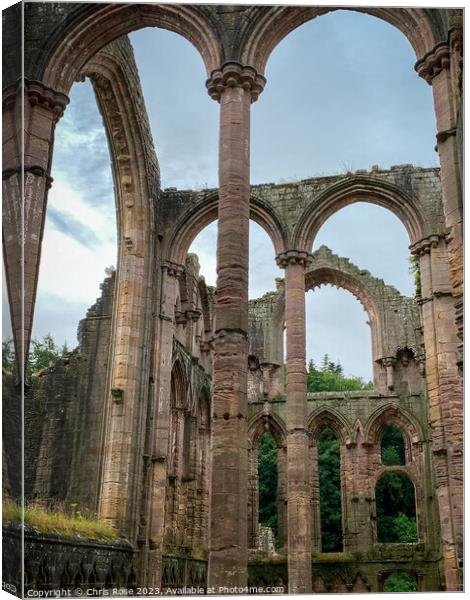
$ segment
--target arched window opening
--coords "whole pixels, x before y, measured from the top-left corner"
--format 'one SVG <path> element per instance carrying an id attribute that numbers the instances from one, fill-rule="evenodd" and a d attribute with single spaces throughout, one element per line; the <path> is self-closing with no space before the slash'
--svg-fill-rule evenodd
<path id="1" fill-rule="evenodd" d="M 249 298 L 254 299 L 276 289 L 276 278 L 283 277 L 284 273 L 276 264 L 274 246 L 266 231 L 254 221 L 250 219 L 250 242 L 249 271 L 251 275 L 249 279 Z M 200 273 L 205 279 L 207 285 L 215 286 L 217 277 L 216 272 L 217 237 L 218 228 L 216 220 L 202 229 L 193 240 L 188 252 L 198 255 L 200 264 Z"/>
<path id="2" fill-rule="evenodd" d="M 371 347 L 371 334 L 367 319 L 367 315 L 358 300 L 348 291 L 323 285 L 306 295 L 306 347 L 308 360 L 307 367 L 307 390 L 314 393 L 365 390 L 373 389 L 372 379 L 373 375 Z"/>
<path id="3" fill-rule="evenodd" d="M 168 459 L 168 472 L 170 480 L 180 476 L 181 470 L 181 463 L 183 459 L 182 452 L 180 452 L 180 445 L 183 446 L 184 438 L 184 431 L 183 412 L 185 401 L 185 378 L 180 364 L 177 360 L 172 370 L 171 377 L 171 394 L 170 398 L 171 418 L 169 436 Z"/>
<path id="4" fill-rule="evenodd" d="M 184 418 L 183 443 L 182 461 L 183 465 L 183 469 L 182 476 L 183 480 L 189 480 L 194 479 L 195 472 L 194 465 L 194 446 L 193 448 L 195 431 L 195 418 L 190 415 L 186 415 Z"/>
<path id="5" fill-rule="evenodd" d="M 263 92 L 263 102 L 253 107 L 252 130 L 252 181 L 257 182 L 295 180 L 367 168 L 378 163 L 382 168 L 405 163 L 436 165 L 438 157 L 433 153 L 435 122 L 431 89 L 414 72 L 416 57 L 408 41 L 398 29 L 375 17 L 341 9 L 316 18 L 296 28 L 279 43 L 268 60 L 265 73 L 269 84 Z M 292 60 L 292 56 L 308 56 L 316 76 L 305 76 L 305 62 Z M 306 118 L 306 114 L 323 114 L 322 120 Z M 275 140 L 265 134 L 275 128 L 277 133 Z M 287 154 L 281 151 L 287 144 L 293 150 Z M 335 132 L 328 125 L 336 123 Z M 384 139 L 390 140 L 387 145 L 380 142 Z"/>
<path id="6" fill-rule="evenodd" d="M 393 425 L 388 425 L 385 429 L 381 441 L 381 456 L 382 464 L 386 466 L 405 465 L 406 461 L 405 442 L 402 432 Z"/>
<path id="7" fill-rule="evenodd" d="M 318 451 L 318 469 L 320 493 L 320 508 L 321 542 L 322 552 L 341 552 L 343 548 L 342 513 L 340 459 L 340 445 L 338 437 L 331 427 L 325 427 L 320 434 L 317 445 Z"/>
<path id="8" fill-rule="evenodd" d="M 418 591 L 418 587 L 417 585 L 416 578 L 410 574 L 404 571 L 394 571 L 388 576 L 384 582 L 383 587 L 383 592 L 409 592 Z"/>
<path id="9" fill-rule="evenodd" d="M 179 34 L 161 28 L 147 27 L 132 32 L 129 36 L 134 50 L 154 141 L 156 146 L 161 173 L 162 189 L 172 186 L 181 189 L 201 190 L 217 186 L 217 163 L 218 113 L 217 106 L 209 97 L 201 81 L 207 79 L 203 62 L 199 53 L 189 41 Z M 167 82 L 173 81 L 175 72 L 186 81 L 187 94 L 174 94 Z M 166 57 L 159 61 L 159 68 L 155 69 L 155 57 Z"/>
<path id="10" fill-rule="evenodd" d="M 33 333 L 32 338 L 46 343 L 52 351 L 58 354 L 74 348 L 77 342 L 77 323 L 84 318 L 89 307 L 95 303 L 103 280 L 111 275 L 117 260 L 116 210 L 110 156 L 106 134 L 91 83 L 88 79 L 83 83 L 74 83 L 70 95 L 70 105 L 56 128 L 51 176 L 55 179 L 48 195 L 48 202 L 42 248 Z M 51 340 L 46 340 L 47 334 L 51 334 Z M 33 359 L 32 368 L 38 362 Z M 32 344 L 33 353 L 36 346 Z"/>
<path id="11" fill-rule="evenodd" d="M 275 540 L 278 545 L 278 449 L 276 441 L 274 437 L 270 432 L 265 432 L 261 438 L 258 451 L 258 473 L 259 495 L 258 521 L 261 528 L 260 533 L 260 546 L 266 546 L 265 550 L 269 550 L 269 545 Z M 272 531 L 273 539 L 271 540 L 269 529 Z"/>
<path id="12" fill-rule="evenodd" d="M 385 473 L 377 483 L 375 491 L 376 497 L 377 523 L 377 538 L 379 543 L 413 543 L 418 541 L 416 511 L 415 488 L 409 477 L 401 473 Z"/>
<path id="13" fill-rule="evenodd" d="M 396 215 L 390 210 L 372 203 L 364 202 L 355 202 L 339 209 L 326 220 L 319 230 L 315 238 L 313 247 L 314 251 L 324 245 L 330 248 L 336 255 L 347 258 L 360 269 L 367 269 L 372 276 L 382 278 L 387 285 L 392 285 L 398 289 L 400 293 L 409 296 L 414 296 L 415 292 L 414 274 L 410 260 L 409 248 L 410 240 L 404 225 Z"/>

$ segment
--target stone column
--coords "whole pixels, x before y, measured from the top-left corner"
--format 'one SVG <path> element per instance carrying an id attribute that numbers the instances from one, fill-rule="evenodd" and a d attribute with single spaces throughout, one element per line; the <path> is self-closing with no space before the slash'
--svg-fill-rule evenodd
<path id="1" fill-rule="evenodd" d="M 441 43 L 416 64 L 416 69 L 419 75 L 432 85 L 437 128 L 437 149 L 440 161 L 445 223 L 448 230 L 447 241 L 451 274 L 451 282 L 454 299 L 456 325 L 461 342 L 457 359 L 461 367 L 462 359 L 463 327 L 463 226 L 462 175 L 460 171 L 460 151 L 457 130 L 459 112 L 461 112 L 462 42 L 460 29 L 454 29 L 450 36 L 450 43 Z"/>
<path id="2" fill-rule="evenodd" d="M 422 314 L 424 342 L 426 359 L 426 379 L 429 404 L 429 419 L 431 430 L 431 445 L 433 457 L 435 489 L 439 506 L 446 586 L 447 591 L 455 591 L 461 589 L 461 568 L 463 549 L 463 391 L 457 363 L 459 341 L 454 324 L 454 301 L 448 267 L 448 256 L 445 241 L 436 235 L 420 241 L 412 247 L 412 252 L 420 257 L 422 296 L 420 301 Z"/>
<path id="3" fill-rule="evenodd" d="M 312 580 L 311 569 L 311 507 L 309 445 L 307 423 L 306 335 L 305 316 L 305 269 L 310 260 L 310 255 L 305 252 L 289 251 L 277 257 L 278 265 L 285 268 L 285 310 L 287 365 L 287 479 L 288 483 L 287 492 L 288 509 L 287 513 L 288 529 L 288 569 L 289 593 L 307 593 L 311 591 Z"/>
<path id="4" fill-rule="evenodd" d="M 248 546 L 252 549 L 257 549 L 258 545 L 259 496 L 258 469 L 258 447 L 251 446 L 249 450 L 248 495 Z"/>
<path id="5" fill-rule="evenodd" d="M 321 553 L 321 533 L 320 510 L 320 488 L 319 481 L 318 458 L 318 453 L 317 440 L 311 438 L 309 447 L 311 470 L 310 486 L 311 494 L 311 547 L 312 553 Z"/>
<path id="6" fill-rule="evenodd" d="M 178 291 L 178 277 L 182 274 L 184 266 L 167 262 L 162 265 L 162 296 L 155 342 L 155 351 L 154 367 L 156 375 L 156 398 L 151 401 L 156 408 L 155 423 L 153 429 L 153 438 L 150 442 L 152 450 L 152 472 L 149 485 L 151 491 L 149 501 L 145 509 L 143 519 L 148 526 L 148 544 L 146 562 L 143 572 L 144 580 L 147 585 L 157 587 L 161 586 L 161 575 L 165 525 L 165 515 L 166 497 L 168 482 L 168 468 L 169 436 L 171 420 L 171 382 L 173 351 L 173 340 L 175 328 L 175 307 Z"/>
<path id="7" fill-rule="evenodd" d="M 287 516 L 286 512 L 287 496 L 287 479 L 286 481 L 287 456 L 286 445 L 279 445 L 277 453 L 278 479 L 277 492 L 278 529 L 278 537 L 281 550 L 286 548 L 287 540 Z"/>
<path id="8" fill-rule="evenodd" d="M 19 370 L 21 372 L 22 357 L 27 357 L 31 335 L 48 192 L 52 182 L 50 175 L 55 127 L 69 101 L 67 96 L 51 89 L 40 82 L 25 81 L 3 92 L 3 144 L 2 148 L 3 168 L 2 178 L 3 200 L 3 238 L 4 260 L 14 342 Z M 22 321 L 22 307 L 24 307 L 24 321 Z M 24 130 L 24 146 L 21 138 Z"/>
<path id="9" fill-rule="evenodd" d="M 250 106 L 262 90 L 265 80 L 252 68 L 229 62 L 213 72 L 207 83 L 209 95 L 220 103 L 218 238 L 217 247 L 217 289 L 215 319 L 212 445 L 211 511 L 208 578 L 210 586 L 215 588 L 247 585 L 247 487 L 248 465 L 247 435 L 248 303 L 248 255 L 250 186 L 249 173 L 250 123 Z"/>

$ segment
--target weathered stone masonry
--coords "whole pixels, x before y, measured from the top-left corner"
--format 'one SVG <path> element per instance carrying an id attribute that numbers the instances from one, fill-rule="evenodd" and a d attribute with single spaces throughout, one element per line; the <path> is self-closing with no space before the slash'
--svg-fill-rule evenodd
<path id="1" fill-rule="evenodd" d="M 377 366 L 374 392 L 312 394 L 304 395 L 308 458 L 304 486 L 312 525 L 307 554 L 312 568 L 311 585 L 318 591 L 357 591 L 360 584 L 371 590 L 379 590 L 387 574 L 399 568 L 413 573 L 421 589 L 439 589 L 444 584 L 436 567 L 442 558 L 438 528 L 438 515 L 432 475 L 425 467 L 431 459 L 426 396 L 420 370 L 422 359 L 416 359 L 421 343 L 419 305 L 322 246 L 311 258 L 305 277 L 316 285 L 327 283 L 338 285 L 348 275 L 350 287 L 375 312 L 381 327 L 382 354 L 393 355 L 394 389 L 387 388 L 389 377 L 381 356 L 374 356 Z M 167 448 L 164 455 L 144 454 L 142 460 L 144 482 L 155 463 L 165 465 L 166 471 L 162 550 L 160 557 L 161 585 L 205 585 L 207 574 L 210 463 L 209 440 L 211 425 L 211 351 L 213 290 L 203 284 L 196 255 L 190 255 L 179 275 L 175 303 L 175 332 L 171 349 L 171 376 Z M 80 346 L 66 358 L 34 377 L 27 404 L 29 435 L 39 438 L 30 454 L 39 456 L 27 473 L 28 497 L 47 503 L 63 500 L 96 509 L 97 502 L 93 486 L 83 486 L 89 494 L 76 497 L 75 482 L 86 476 L 92 482 L 99 472 L 99 463 L 90 459 L 97 454 L 94 445 L 105 421 L 102 399 L 106 384 L 107 352 L 115 285 L 114 273 L 102 285 L 102 295 L 79 326 Z M 284 363 L 282 343 L 286 289 L 283 280 L 277 280 L 277 290 L 249 303 L 249 333 L 256 332 L 254 340 L 250 339 L 248 413 L 247 535 L 250 552 L 250 582 L 254 585 L 286 585 L 286 565 L 281 556 L 275 566 L 257 575 L 257 567 L 263 559 L 257 554 L 257 450 L 262 434 L 270 430 L 278 443 L 278 513 L 282 545 L 289 553 L 287 508 L 289 484 L 287 477 L 288 406 L 281 370 Z M 406 436 L 408 452 L 407 465 L 397 468 L 412 478 L 416 491 L 419 540 L 412 552 L 409 546 L 377 544 L 375 529 L 374 485 L 384 471 L 380 459 L 381 432 L 386 424 L 395 424 Z M 321 557 L 318 485 L 315 476 L 317 434 L 325 424 L 335 429 L 341 442 L 341 478 L 346 504 L 343 509 L 344 553 L 325 570 L 325 557 Z M 141 514 L 140 541 L 146 529 L 146 512 Z M 90 417 L 85 434 L 81 424 L 89 406 Z M 64 433 L 58 442 L 50 432 L 52 423 L 55 431 Z M 136 555 L 133 568 L 139 573 L 140 558 Z M 142 509 L 146 506 L 147 491 L 142 497 Z M 39 552 L 45 566 L 50 559 Z M 81 462 L 74 461 L 74 455 L 81 455 Z"/>
<path id="2" fill-rule="evenodd" d="M 212 377 L 212 472 L 203 475 L 212 488 L 209 582 L 236 585 L 247 583 L 248 532 L 248 401 L 251 357 L 248 312 L 248 220 L 253 217 L 271 236 L 279 262 L 285 264 L 288 362 L 288 394 L 286 476 L 297 485 L 287 490 L 287 546 L 293 549 L 288 559 L 290 590 L 309 591 L 312 586 L 306 538 L 296 528 L 295 495 L 305 513 L 307 467 L 301 474 L 293 457 L 300 453 L 313 462 L 315 451 L 309 442 L 302 342 L 304 323 L 290 314 L 303 303 L 300 290 L 317 285 L 327 276 L 356 294 L 370 314 L 373 339 L 374 382 L 389 394 L 415 393 L 425 372 L 430 431 L 430 458 L 427 478 L 435 477 L 446 589 L 461 588 L 463 513 L 462 491 L 463 423 L 461 374 L 462 350 L 462 216 L 461 147 L 462 11 L 456 10 L 367 7 L 365 11 L 392 24 L 405 34 L 417 56 L 416 70 L 433 88 L 441 171 L 406 166 L 304 181 L 289 185 L 249 187 L 249 105 L 259 97 L 266 82 L 263 75 L 272 49 L 295 27 L 334 8 L 279 6 L 112 5 L 49 3 L 25 3 L 24 81 L 17 51 L 21 22 L 18 6 L 4 11 L 3 150 L 3 249 L 15 344 L 19 366 L 27 353 L 32 326 L 43 229 L 49 185 L 55 126 L 66 108 L 72 82 L 87 75 L 92 79 L 108 136 L 115 181 L 119 248 L 113 308 L 109 320 L 110 348 L 106 372 L 93 377 L 101 427 L 91 434 L 85 463 L 97 472 L 92 484 L 93 498 L 87 499 L 138 548 L 138 573 L 146 582 L 158 584 L 164 576 L 175 581 L 175 561 L 165 562 L 165 523 L 163 507 L 171 504 L 168 485 L 174 336 Z M 206 67 L 208 92 L 220 105 L 219 192 L 161 192 L 158 169 L 134 59 L 126 33 L 145 26 L 162 27 L 184 35 L 200 53 Z M 386 337 L 376 313 L 377 297 L 370 293 L 370 311 L 364 302 L 367 286 L 352 287 L 351 274 L 322 271 L 316 284 L 305 272 L 316 233 L 331 213 L 361 199 L 392 209 L 408 231 L 412 252 L 419 256 L 422 280 L 421 309 L 422 341 L 410 348 L 410 331 L 404 348 L 382 346 Z M 217 303 L 201 329 L 197 307 L 186 304 L 179 290 L 190 243 L 205 224 L 219 217 Z M 280 386 L 278 356 L 273 348 L 259 359 L 265 397 Z M 343 460 L 355 452 L 359 471 L 374 463 L 368 445 L 356 429 Z M 80 414 L 81 390 L 75 400 L 68 398 L 67 415 Z M 211 306 L 209 291 L 200 286 L 201 308 Z M 21 112 L 24 108 L 25 153 L 21 156 Z M 38 480 L 48 487 L 47 467 L 40 464 Z M 364 577 L 350 576 L 348 585 L 364 587 Z M 307 528 L 315 529 L 315 518 L 301 514 Z M 91 375 L 75 374 L 78 388 Z M 19 309 L 24 281 L 24 322 Z M 357 511 L 367 513 L 358 491 Z M 87 428 L 87 417 L 82 414 L 81 428 Z M 90 450 L 98 442 L 98 459 Z M 230 480 L 223 473 L 228 467 L 233 471 Z M 367 533 L 355 532 L 357 540 Z"/>

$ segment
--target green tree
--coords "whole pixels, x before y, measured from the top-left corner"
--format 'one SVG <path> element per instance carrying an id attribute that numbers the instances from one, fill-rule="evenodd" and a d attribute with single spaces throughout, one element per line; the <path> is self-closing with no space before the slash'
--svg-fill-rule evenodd
<path id="1" fill-rule="evenodd" d="M 17 375 L 17 369 L 14 349 L 13 338 L 7 338 L 2 341 L 2 368 L 6 371 L 10 373 L 15 376 Z"/>
<path id="2" fill-rule="evenodd" d="M 393 524 L 394 529 L 397 540 L 397 543 L 412 543 L 417 541 L 417 530 L 416 519 L 409 517 L 403 513 L 399 513 L 398 517 L 395 518 Z"/>
<path id="3" fill-rule="evenodd" d="M 416 582 L 408 573 L 400 571 L 395 571 L 388 577 L 384 584 L 383 592 L 407 592 L 418 591 Z"/>
<path id="4" fill-rule="evenodd" d="M 415 292 L 416 295 L 421 295 L 421 277 L 419 261 L 419 257 L 415 255 L 411 255 L 409 258 L 409 273 L 414 274 Z"/>
<path id="5" fill-rule="evenodd" d="M 268 526 L 272 528 L 275 536 L 277 536 L 278 530 L 277 491 L 278 474 L 277 473 L 277 445 L 275 440 L 271 433 L 267 432 L 261 437 L 258 453 L 259 501 L 259 523 L 264 526 Z"/>
<path id="6" fill-rule="evenodd" d="M 415 494 L 413 483 L 407 476 L 397 473 L 385 473 L 377 483 L 376 488 L 377 532 L 378 541 L 382 543 L 408 543 L 417 541 Z"/>
<path id="7" fill-rule="evenodd" d="M 343 368 L 339 361 L 335 363 L 330 360 L 326 353 L 322 360 L 322 367 L 318 370 L 313 360 L 309 360 L 307 374 L 307 392 L 314 392 L 345 391 L 353 391 L 374 389 L 372 382 L 365 383 L 361 377 L 345 377 L 343 374 Z"/>
<path id="8" fill-rule="evenodd" d="M 392 425 L 386 427 L 381 442 L 381 456 L 382 464 L 389 466 L 398 465 L 405 465 L 405 446 L 403 436 L 400 430 Z"/>
<path id="9" fill-rule="evenodd" d="M 50 364 L 54 362 L 61 356 L 61 352 L 55 341 L 50 333 L 49 333 L 44 336 L 42 340 L 33 339 L 31 343 L 31 350 L 29 356 L 27 372 L 28 375 L 50 366 Z"/>
<path id="10" fill-rule="evenodd" d="M 62 356 L 68 355 L 69 351 L 66 341 L 60 349 L 52 336 L 49 332 L 41 339 L 32 339 L 26 370 L 26 376 L 29 377 L 34 373 L 40 370 L 48 367 Z M 2 341 L 2 367 L 7 371 L 16 376 L 17 372 L 16 362 L 13 341 L 10 337 Z"/>
<path id="11" fill-rule="evenodd" d="M 341 499 L 340 456 L 339 440 L 331 428 L 327 427 L 321 432 L 318 443 L 318 467 L 320 491 L 320 515 L 322 552 L 333 552 L 342 551 L 342 522 Z"/>

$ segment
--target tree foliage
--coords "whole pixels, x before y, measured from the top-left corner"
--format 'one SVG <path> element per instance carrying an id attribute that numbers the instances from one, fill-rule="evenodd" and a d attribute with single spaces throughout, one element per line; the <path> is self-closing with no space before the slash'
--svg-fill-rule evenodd
<path id="1" fill-rule="evenodd" d="M 325 354 L 322 359 L 320 368 L 317 368 L 313 360 L 309 361 L 307 372 L 307 388 L 308 392 L 350 391 L 369 390 L 374 388 L 372 382 L 367 383 L 360 377 L 351 376 L 346 378 L 343 373 L 343 368 L 339 361 L 337 362 L 331 361 L 329 355 Z"/>
<path id="2" fill-rule="evenodd" d="M 49 332 L 41 339 L 32 339 L 26 370 L 26 376 L 29 377 L 34 373 L 49 366 L 62 356 L 66 355 L 69 351 L 66 341 L 61 348 L 57 344 Z M 16 376 L 17 369 L 13 341 L 10 337 L 2 341 L 2 367 L 7 371 Z"/>
<path id="3" fill-rule="evenodd" d="M 401 571 L 395 571 L 388 577 L 384 584 L 383 592 L 407 592 L 418 591 L 417 584 L 415 580 L 408 573 Z"/>
<path id="4" fill-rule="evenodd" d="M 417 295 L 421 295 L 421 277 L 419 261 L 419 257 L 416 255 L 411 255 L 409 258 L 409 273 L 414 274 L 415 294 Z"/>
<path id="5" fill-rule="evenodd" d="M 417 534 L 415 498 L 415 492 L 413 484 L 407 476 L 397 473 L 385 473 L 377 483 L 376 488 L 377 532 L 378 541 L 382 543 L 409 543 L 418 541 Z"/>
<path id="6" fill-rule="evenodd" d="M 339 441 L 333 430 L 327 427 L 321 433 L 318 443 L 318 468 L 320 491 L 320 507 L 321 543 L 323 552 L 342 552 L 342 522 L 341 497 L 340 452 Z"/>
<path id="7" fill-rule="evenodd" d="M 267 432 L 261 438 L 258 452 L 259 502 L 259 523 L 264 526 L 268 526 L 272 528 L 276 537 L 278 530 L 277 491 L 277 483 L 278 479 L 277 468 L 277 444 L 271 433 Z"/>
<path id="8" fill-rule="evenodd" d="M 397 428 L 392 425 L 386 426 L 386 428 L 382 437 L 381 444 L 381 456 L 382 464 L 387 466 L 400 465 L 405 465 L 405 447 L 403 435 Z"/>

